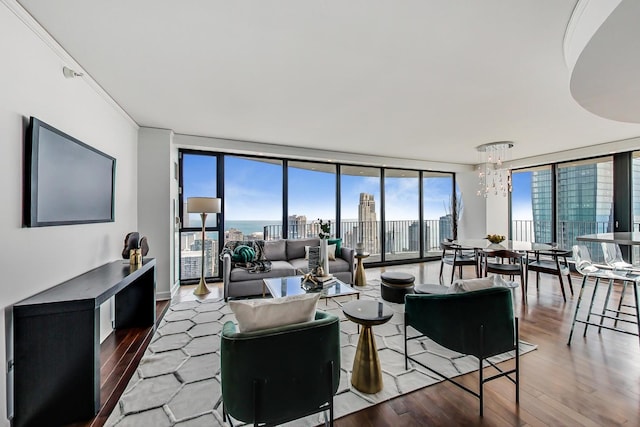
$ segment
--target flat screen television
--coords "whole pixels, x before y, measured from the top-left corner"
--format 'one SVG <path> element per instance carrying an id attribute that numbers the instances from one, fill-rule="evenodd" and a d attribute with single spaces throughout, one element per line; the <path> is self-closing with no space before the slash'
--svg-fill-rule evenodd
<path id="1" fill-rule="evenodd" d="M 26 133 L 25 148 L 24 197 L 23 206 L 24 226 L 31 227 L 108 222 L 114 222 L 115 169 L 116 159 L 76 139 L 32 116 Z"/>

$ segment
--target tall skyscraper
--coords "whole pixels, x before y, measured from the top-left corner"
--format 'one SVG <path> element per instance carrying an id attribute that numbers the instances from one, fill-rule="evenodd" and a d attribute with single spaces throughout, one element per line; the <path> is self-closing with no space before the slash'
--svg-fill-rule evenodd
<path id="1" fill-rule="evenodd" d="M 201 238 L 195 238 L 188 248 L 181 251 L 181 279 L 200 277 L 201 272 L 202 254 L 202 242 Z M 205 248 L 204 258 L 205 266 L 205 277 L 218 276 L 218 245 L 216 240 L 205 238 L 204 246 Z"/>
<path id="2" fill-rule="evenodd" d="M 235 228 L 230 228 L 229 230 L 225 231 L 225 242 L 230 241 L 241 241 L 245 240 L 244 235 L 242 231 Z"/>
<path id="3" fill-rule="evenodd" d="M 632 161 L 632 210 L 632 216 L 634 225 L 633 227 L 633 231 L 640 231 L 639 225 L 640 221 L 640 157 L 634 157 Z M 635 249 L 640 249 L 636 246 Z"/>
<path id="4" fill-rule="evenodd" d="M 296 214 L 288 216 L 288 235 L 289 239 L 295 239 L 308 237 L 306 227 L 307 229 L 307 217 L 303 215 L 294 215 Z"/>
<path id="5" fill-rule="evenodd" d="M 597 162 L 558 167 L 556 180 L 558 235 L 560 246 L 569 248 L 574 244 L 578 235 L 594 233 L 611 232 L 613 223 L 613 171 L 611 162 Z M 551 233 L 552 215 L 551 170 L 542 170 L 532 172 L 531 189 L 535 241 L 548 242 L 555 240 Z"/>
<path id="6" fill-rule="evenodd" d="M 440 217 L 439 220 L 439 227 L 438 225 L 439 233 L 439 239 L 438 244 L 444 240 L 453 238 L 453 234 L 452 230 L 453 220 L 452 214 L 448 214 Z"/>
<path id="7" fill-rule="evenodd" d="M 551 169 L 545 169 L 541 170 L 532 171 L 531 180 L 532 216 L 534 233 L 533 240 L 537 242 L 551 242 L 555 240 L 552 234 L 552 184 Z M 525 240 L 532 236 L 522 236 Z"/>
<path id="8" fill-rule="evenodd" d="M 357 239 L 364 243 L 365 250 L 372 253 L 379 253 L 379 227 L 375 207 L 374 195 L 365 193 L 360 193 L 358 211 L 358 228 Z"/>
<path id="9" fill-rule="evenodd" d="M 419 251 L 420 237 L 420 232 L 419 221 L 413 221 L 408 227 L 408 251 L 415 252 Z"/>

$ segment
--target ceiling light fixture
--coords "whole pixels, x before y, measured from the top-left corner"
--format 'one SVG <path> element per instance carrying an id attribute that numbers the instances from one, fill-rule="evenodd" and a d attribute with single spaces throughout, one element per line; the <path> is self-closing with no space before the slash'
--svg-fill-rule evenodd
<path id="1" fill-rule="evenodd" d="M 511 171 L 504 163 L 510 160 L 511 149 L 515 144 L 510 141 L 498 141 L 480 145 L 476 149 L 480 154 L 482 159 L 477 168 L 479 181 L 477 195 L 487 197 L 490 192 L 497 196 L 500 193 L 506 197 L 508 193 L 512 191 L 512 184 Z"/>
<path id="2" fill-rule="evenodd" d="M 79 73 L 70 68 L 66 66 L 64 66 L 63 69 L 63 74 L 66 78 L 70 78 L 81 77 L 85 74 L 82 73 Z"/>

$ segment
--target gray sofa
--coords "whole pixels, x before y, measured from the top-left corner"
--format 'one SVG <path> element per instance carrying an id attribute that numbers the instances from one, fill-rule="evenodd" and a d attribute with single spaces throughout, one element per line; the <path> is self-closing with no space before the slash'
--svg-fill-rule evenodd
<path id="1" fill-rule="evenodd" d="M 298 268 L 308 268 L 308 261 L 305 257 L 305 246 L 319 246 L 319 238 L 308 238 L 304 239 L 287 239 L 268 241 L 264 241 L 264 253 L 267 260 L 271 262 L 271 271 L 254 273 L 239 267 L 234 267 L 229 253 L 223 256 L 223 281 L 225 302 L 229 298 L 262 295 L 263 289 L 263 279 L 299 275 Z M 329 272 L 340 280 L 352 285 L 355 271 L 354 252 L 352 248 L 342 247 L 341 254 L 336 254 L 336 260 L 329 260 Z"/>

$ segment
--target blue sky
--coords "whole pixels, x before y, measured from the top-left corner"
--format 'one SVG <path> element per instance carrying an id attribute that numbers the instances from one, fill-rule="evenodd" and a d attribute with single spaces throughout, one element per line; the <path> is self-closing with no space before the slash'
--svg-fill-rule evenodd
<path id="1" fill-rule="evenodd" d="M 230 156 L 225 159 L 225 214 L 227 220 L 273 220 L 279 223 L 281 219 L 282 193 L 282 164 L 274 164 Z M 289 168 L 289 214 L 305 215 L 312 220 L 319 218 L 330 219 L 335 218 L 335 201 L 336 175 L 306 169 Z M 386 220 L 418 219 L 418 178 L 388 178 L 385 183 L 386 209 Z M 185 154 L 183 158 L 184 197 L 205 196 L 216 197 L 216 165 L 214 157 Z M 360 192 L 374 194 L 378 216 L 380 215 L 380 193 L 378 177 L 343 175 L 341 188 L 342 194 L 342 220 L 356 219 Z M 451 178 L 447 177 L 425 178 L 425 219 L 436 219 L 445 214 L 448 209 L 451 186 Z"/>
<path id="2" fill-rule="evenodd" d="M 515 220 L 532 220 L 531 180 L 532 176 L 532 172 L 514 172 L 512 175 L 513 190 L 511 195 L 512 199 L 512 218 Z"/>

